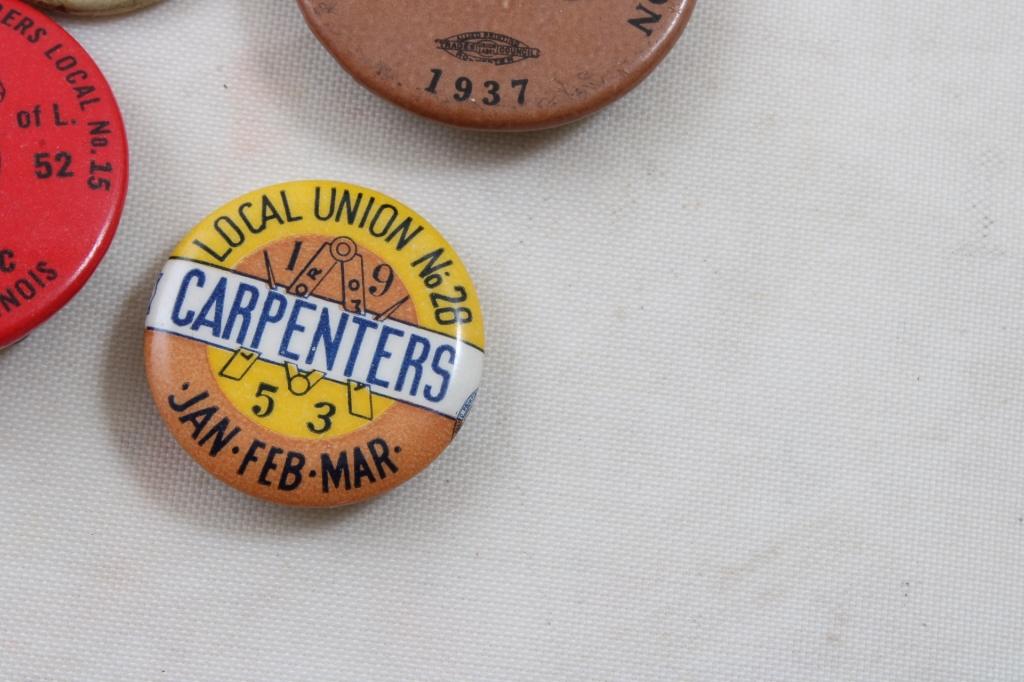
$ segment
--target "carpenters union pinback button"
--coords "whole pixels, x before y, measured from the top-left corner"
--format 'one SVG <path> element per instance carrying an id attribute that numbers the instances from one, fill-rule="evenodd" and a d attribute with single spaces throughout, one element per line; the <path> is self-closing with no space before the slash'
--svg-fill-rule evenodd
<path id="1" fill-rule="evenodd" d="M 92 16 L 100 15 L 118 14 L 137 10 L 155 3 L 159 0 L 32 0 L 35 4 L 76 14 Z"/>
<path id="2" fill-rule="evenodd" d="M 555 126 L 583 117 L 623 95 L 648 75 L 678 40 L 694 8 L 695 0 L 494 0 L 485 1 L 443 0 L 412 2 L 405 0 L 348 1 L 328 0 L 297 0 L 311 28 L 333 55 L 358 81 L 385 98 L 422 115 L 454 125 L 479 129 L 526 130 Z"/>
<path id="3" fill-rule="evenodd" d="M 207 217 L 178 245 L 159 277 L 148 312 L 145 346 L 148 377 L 157 408 L 177 441 L 210 473 L 235 488 L 270 501 L 298 506 L 333 506 L 362 501 L 403 483 L 424 469 L 451 442 L 473 404 L 483 369 L 484 329 L 477 295 L 463 262 L 435 228 L 400 202 L 371 190 L 339 182 L 305 181 L 272 186 L 239 198 Z"/>
<path id="4" fill-rule="evenodd" d="M 127 143 L 120 113 L 111 90 L 96 65 L 82 47 L 47 16 L 17 0 L 0 0 L 0 231 L 0 348 L 20 339 L 66 304 L 91 276 L 109 246 L 122 212 L 127 185 L 128 171 Z"/>

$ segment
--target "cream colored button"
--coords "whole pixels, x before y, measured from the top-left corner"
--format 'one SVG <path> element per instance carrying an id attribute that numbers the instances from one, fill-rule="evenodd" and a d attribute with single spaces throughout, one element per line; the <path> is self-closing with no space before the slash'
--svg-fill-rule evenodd
<path id="1" fill-rule="evenodd" d="M 130 12 L 153 4 L 159 0 L 29 0 L 35 4 L 44 7 L 62 10 L 70 13 L 82 15 L 106 15 Z"/>

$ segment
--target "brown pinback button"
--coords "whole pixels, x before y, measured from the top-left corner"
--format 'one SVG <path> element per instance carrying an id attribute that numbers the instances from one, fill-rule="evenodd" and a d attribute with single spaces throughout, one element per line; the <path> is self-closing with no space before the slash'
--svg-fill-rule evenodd
<path id="1" fill-rule="evenodd" d="M 664 58 L 681 34 L 694 8 L 695 0 L 561 0 L 555 3 L 535 0 L 443 1 L 410 4 L 407 0 L 381 0 L 371 3 L 330 0 L 298 0 L 310 27 L 346 70 L 361 83 L 388 100 L 422 115 L 453 125 L 479 129 L 528 130 L 557 126 L 585 116 L 615 100 L 640 82 Z"/>

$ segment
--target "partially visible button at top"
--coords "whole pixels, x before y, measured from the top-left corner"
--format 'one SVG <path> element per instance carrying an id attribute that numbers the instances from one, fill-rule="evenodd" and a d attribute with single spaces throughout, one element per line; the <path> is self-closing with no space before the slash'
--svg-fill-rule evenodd
<path id="1" fill-rule="evenodd" d="M 124 205 L 128 175 L 127 143 L 120 113 L 111 90 L 94 62 L 78 43 L 46 15 L 18 0 L 0 2 L 0 53 L 9 67 L 0 67 L 0 348 L 19 340 L 61 308 L 80 290 L 99 264 L 113 237 Z"/>
<path id="2" fill-rule="evenodd" d="M 514 131 L 547 128 L 567 123 L 593 112 L 620 97 L 644 79 L 677 42 L 693 10 L 696 0 L 495 0 L 468 2 L 463 0 L 347 2 L 332 0 L 297 0 L 311 28 L 336 59 L 356 79 L 377 94 L 418 114 L 461 127 Z"/>
<path id="3" fill-rule="evenodd" d="M 40 6 L 62 10 L 72 14 L 87 15 L 103 15 L 118 14 L 133 11 L 154 4 L 160 0 L 30 0 Z"/>

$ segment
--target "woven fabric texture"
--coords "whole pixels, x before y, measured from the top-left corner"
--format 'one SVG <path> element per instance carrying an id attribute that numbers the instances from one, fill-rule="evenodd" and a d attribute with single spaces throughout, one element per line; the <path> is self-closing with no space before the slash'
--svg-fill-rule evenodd
<path id="1" fill-rule="evenodd" d="M 682 41 L 658 70 L 627 98 L 579 124 L 531 135 L 494 135 L 444 128 L 379 101 L 344 74 L 307 29 L 293 1 L 167 0 L 137 14 L 100 20 L 60 19 L 102 66 L 123 108 L 133 154 L 131 186 L 119 234 L 93 280 L 67 308 L 24 342 L 0 354 L 0 680 L 1019 680 L 1024 678 L 1024 207 L 1024 5 L 1015 1 L 702 0 Z M 246 497 L 208 477 L 171 439 L 155 412 L 145 383 L 141 339 L 148 294 L 165 257 L 190 227 L 223 202 L 263 185 L 302 178 L 333 178 L 381 189 L 425 215 L 459 249 L 479 288 L 488 328 L 486 375 L 474 412 L 452 447 L 419 478 L 370 504 L 327 512 L 284 509 Z"/>

